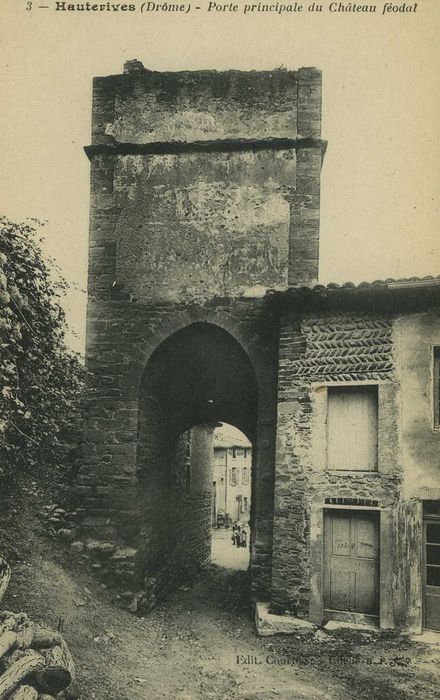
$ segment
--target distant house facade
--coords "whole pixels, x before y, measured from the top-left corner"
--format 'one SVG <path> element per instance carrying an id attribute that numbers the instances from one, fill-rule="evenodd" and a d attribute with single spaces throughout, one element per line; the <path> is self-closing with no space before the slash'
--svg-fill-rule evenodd
<path id="1" fill-rule="evenodd" d="M 214 433 L 214 453 L 212 491 L 212 524 L 216 526 L 218 513 L 226 514 L 233 521 L 242 521 L 246 524 L 250 519 L 251 490 L 252 445 L 244 436 L 230 435 L 225 431 L 219 432 L 217 429 Z"/>

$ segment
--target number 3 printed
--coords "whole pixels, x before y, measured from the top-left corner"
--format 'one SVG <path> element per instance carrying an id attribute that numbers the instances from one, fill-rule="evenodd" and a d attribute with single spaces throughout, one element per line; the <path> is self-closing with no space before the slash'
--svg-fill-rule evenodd
<path id="1" fill-rule="evenodd" d="M 29 0 L 26 4 L 26 9 L 27 11 L 31 11 L 32 7 L 32 2 Z"/>

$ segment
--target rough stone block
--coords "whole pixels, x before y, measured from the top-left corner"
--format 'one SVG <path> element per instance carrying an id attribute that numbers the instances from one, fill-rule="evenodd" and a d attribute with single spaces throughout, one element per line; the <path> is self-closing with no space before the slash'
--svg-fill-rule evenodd
<path id="1" fill-rule="evenodd" d="M 312 634 L 317 630 L 317 626 L 312 623 L 305 620 L 288 615 L 276 615 L 269 612 L 270 607 L 268 603 L 261 602 L 257 602 L 255 606 L 255 622 L 258 636 L 271 636 L 277 634 L 296 634 Z"/>
<path id="2" fill-rule="evenodd" d="M 72 542 L 70 547 L 72 551 L 72 552 L 79 553 L 83 553 L 85 548 L 85 543 L 81 541 L 77 540 L 73 542 Z"/>

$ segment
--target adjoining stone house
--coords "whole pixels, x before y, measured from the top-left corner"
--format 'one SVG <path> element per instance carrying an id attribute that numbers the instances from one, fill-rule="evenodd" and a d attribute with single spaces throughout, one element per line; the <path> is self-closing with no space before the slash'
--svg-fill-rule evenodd
<path id="1" fill-rule="evenodd" d="M 212 524 L 217 525 L 217 514 L 220 512 L 227 515 L 231 521 L 241 521 L 246 524 L 250 519 L 251 491 L 252 447 L 248 439 L 237 431 L 223 425 L 220 429 L 214 431 L 213 450 L 214 454 L 212 474 Z"/>
<path id="2" fill-rule="evenodd" d="M 273 296 L 281 318 L 279 360 L 277 442 L 274 508 L 271 602 L 281 609 L 290 608 L 318 623 L 327 618 L 378 623 L 383 627 L 417 630 L 440 627 L 440 518 L 439 439 L 440 279 L 429 278 L 350 285 L 291 289 Z"/>
<path id="3" fill-rule="evenodd" d="M 94 79 L 92 144 L 86 148 L 92 167 L 87 362 L 92 378 L 88 408 L 85 461 L 77 487 L 85 512 L 78 534 L 102 575 L 136 609 L 149 608 L 206 557 L 211 504 L 206 472 L 195 469 L 190 489 L 186 488 L 187 453 L 182 435 L 195 426 L 206 426 L 205 450 L 212 425 L 221 420 L 239 428 L 252 442 L 251 571 L 252 595 L 280 613 L 286 611 L 318 623 L 331 616 L 417 631 L 440 627 L 440 515 L 439 442 L 440 279 L 389 281 L 362 285 L 318 286 L 320 175 L 326 144 L 321 139 L 321 73 L 308 67 L 297 71 L 156 73 L 128 61 L 124 74 Z"/>

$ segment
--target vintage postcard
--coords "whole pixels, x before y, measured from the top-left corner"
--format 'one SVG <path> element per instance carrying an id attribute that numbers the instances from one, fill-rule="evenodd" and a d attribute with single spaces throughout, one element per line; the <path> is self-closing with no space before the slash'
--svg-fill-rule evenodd
<path id="1" fill-rule="evenodd" d="M 407 700 L 438 697 L 440 637 L 440 134 L 440 4 L 436 0 L 406 1 L 132 1 L 2 0 L 0 8 L 1 56 L 0 427 L 0 699 L 169 700 L 272 700 Z"/>

